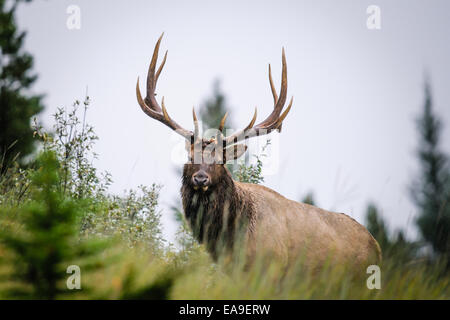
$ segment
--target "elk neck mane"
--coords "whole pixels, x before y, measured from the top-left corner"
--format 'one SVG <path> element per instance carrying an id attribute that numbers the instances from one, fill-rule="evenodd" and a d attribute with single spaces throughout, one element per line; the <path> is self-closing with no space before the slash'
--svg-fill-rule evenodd
<path id="1" fill-rule="evenodd" d="M 188 164 L 185 164 L 183 174 L 181 192 L 185 217 L 191 228 L 196 239 L 201 243 L 205 243 L 213 258 L 217 259 L 219 254 L 218 249 L 232 249 L 239 232 L 248 228 L 251 233 L 255 217 L 253 200 L 250 195 L 240 188 L 238 184 L 234 181 L 226 168 L 226 174 L 220 175 L 220 181 L 212 187 L 206 192 L 199 192 L 194 189 L 189 180 L 189 176 L 185 174 Z"/>

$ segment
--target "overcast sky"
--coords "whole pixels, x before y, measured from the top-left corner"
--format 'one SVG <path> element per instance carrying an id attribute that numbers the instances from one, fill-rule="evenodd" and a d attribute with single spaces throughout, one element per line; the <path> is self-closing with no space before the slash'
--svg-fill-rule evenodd
<path id="1" fill-rule="evenodd" d="M 175 174 L 176 165 L 172 160 L 174 147 L 179 142 L 168 128 L 146 116 L 136 103 L 135 88 L 137 75 L 144 79 L 156 40 L 164 30 L 162 49 L 169 50 L 168 59 L 157 88 L 158 96 L 164 95 L 169 114 L 186 128 L 192 129 L 191 108 L 199 105 L 211 94 L 213 80 L 219 77 L 232 110 L 231 117 L 236 125 L 242 127 L 251 119 L 254 106 L 258 106 L 259 121 L 270 112 L 273 106 L 267 78 L 267 63 L 271 63 L 277 88 L 281 69 L 281 47 L 285 47 L 288 66 L 288 96 L 294 95 L 294 104 L 279 136 L 272 138 L 281 142 L 277 154 L 279 169 L 266 173 L 264 184 L 291 199 L 300 200 L 305 193 L 313 190 L 319 207 L 346 213 L 363 223 L 367 201 L 374 201 L 379 205 L 391 228 L 404 228 L 410 238 L 417 234 L 414 224 L 415 209 L 409 198 L 408 186 L 418 169 L 414 153 L 417 146 L 417 134 L 414 121 L 423 106 L 423 79 L 426 72 L 430 75 L 436 111 L 446 126 L 441 147 L 450 152 L 450 18 L 450 2 L 445 0 L 347 1 L 188 1 L 37 0 L 21 6 L 18 15 L 19 28 L 27 30 L 26 49 L 35 56 L 35 71 L 40 75 L 33 91 L 46 94 L 46 109 L 39 118 L 48 126 L 57 107 L 68 106 L 76 99 L 83 99 L 87 87 L 93 103 L 88 119 L 100 137 L 95 150 L 101 155 L 96 167 L 112 174 L 114 181 L 111 192 L 118 193 L 140 184 L 162 183 L 161 200 L 165 236 L 174 240 L 175 226 L 169 208 L 179 196 L 180 177 Z M 366 25 L 368 5 L 377 5 L 381 10 L 381 30 L 369 30 Z M 81 29 L 69 30 L 66 25 L 69 5 L 77 5 L 81 11 Z"/>

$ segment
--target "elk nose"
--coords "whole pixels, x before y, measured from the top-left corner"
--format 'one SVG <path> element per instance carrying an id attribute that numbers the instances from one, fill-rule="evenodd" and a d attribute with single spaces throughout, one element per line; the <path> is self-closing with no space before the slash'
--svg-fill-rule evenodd
<path id="1" fill-rule="evenodd" d="M 193 181 L 194 185 L 199 186 L 206 186 L 209 182 L 209 178 L 207 174 L 203 171 L 199 171 L 193 175 Z"/>

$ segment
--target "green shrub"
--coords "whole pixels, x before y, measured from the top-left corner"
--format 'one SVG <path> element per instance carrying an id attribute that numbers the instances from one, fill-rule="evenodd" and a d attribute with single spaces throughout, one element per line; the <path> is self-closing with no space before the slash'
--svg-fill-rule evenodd
<path id="1" fill-rule="evenodd" d="M 102 201 L 97 203 L 84 217 L 81 227 L 82 235 L 88 237 L 92 236 L 111 237 L 117 237 L 129 247 L 134 247 L 141 243 L 148 250 L 161 251 L 164 247 L 164 240 L 162 236 L 160 217 L 161 219 L 161 214 L 158 208 L 158 202 L 160 186 L 155 184 L 149 188 L 144 186 L 140 186 L 138 191 L 133 190 L 129 190 L 124 197 L 114 196 L 109 196 L 103 197 Z"/>
<path id="2" fill-rule="evenodd" d="M 160 186 L 153 184 L 150 188 L 142 186 L 137 190 L 131 190 L 123 197 L 111 195 L 107 193 L 109 185 L 113 182 L 108 172 L 99 173 L 93 164 L 98 156 L 93 149 L 98 138 L 92 125 L 87 122 L 87 112 L 90 106 L 90 99 L 87 95 L 82 104 L 78 100 L 69 108 L 59 108 L 54 117 L 53 133 L 46 132 L 35 120 L 35 136 L 39 137 L 43 145 L 43 149 L 55 152 L 61 164 L 61 170 L 60 189 L 62 193 L 77 199 L 84 199 L 86 204 L 81 222 L 80 230 L 83 236 L 118 237 L 130 246 L 135 246 L 137 242 L 145 242 L 148 247 L 158 250 L 164 246 L 161 233 L 160 214 L 157 208 Z"/>
<path id="3" fill-rule="evenodd" d="M 253 155 L 256 159 L 256 164 L 246 164 L 244 160 L 241 160 L 236 171 L 234 173 L 234 177 L 237 181 L 249 183 L 258 184 L 264 182 L 264 178 L 262 174 L 262 170 L 263 166 L 262 157 L 266 157 L 265 151 L 267 147 L 272 143 L 268 139 L 266 143 L 263 147 L 260 155 Z"/>
<path id="4" fill-rule="evenodd" d="M 66 272 L 67 267 L 74 263 L 78 265 L 85 259 L 99 252 L 103 247 L 96 241 L 79 241 L 79 231 L 78 224 L 83 206 L 79 201 L 66 196 L 61 190 L 60 179 L 61 168 L 54 152 L 45 151 L 38 159 L 39 169 L 32 175 L 31 182 L 32 186 L 31 201 L 17 207 L 12 212 L 6 212 L 4 207 L 0 209 L 3 227 L 6 223 L 9 228 L 2 228 L 0 235 L 0 243 L 7 253 L 9 260 L 2 263 L 9 263 L 14 266 L 9 274 L 4 275 L 9 284 L 9 288 L 3 293 L 8 297 L 43 299 L 53 299 L 70 292 L 65 286 Z"/>
<path id="5" fill-rule="evenodd" d="M 61 183 L 61 190 L 63 193 L 79 199 L 100 196 L 104 194 L 112 182 L 109 172 L 99 173 L 92 163 L 99 157 L 93 150 L 94 145 L 98 138 L 92 126 L 86 122 L 87 113 L 90 103 L 89 96 L 86 96 L 83 102 L 82 110 L 80 110 L 81 103 L 77 100 L 68 111 L 66 108 L 58 108 L 57 112 L 53 115 L 55 122 L 53 127 L 54 131 L 52 134 L 46 131 L 35 121 L 34 128 L 35 130 L 34 135 L 39 138 L 42 142 L 44 150 L 51 150 L 55 152 L 61 164 L 62 171 L 60 183 Z"/>

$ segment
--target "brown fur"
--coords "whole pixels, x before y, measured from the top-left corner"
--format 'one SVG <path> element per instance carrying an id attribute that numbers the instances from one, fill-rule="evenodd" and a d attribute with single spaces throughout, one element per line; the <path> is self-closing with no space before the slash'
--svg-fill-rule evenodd
<path id="1" fill-rule="evenodd" d="M 306 265 L 314 268 L 319 267 L 329 261 L 340 265 L 349 264 L 362 268 L 381 261 L 381 251 L 377 242 L 365 228 L 353 219 L 344 214 L 331 212 L 309 205 L 290 200 L 264 186 L 234 181 L 225 165 L 215 164 L 210 165 L 189 163 L 184 166 L 181 192 L 185 215 L 197 239 L 206 246 L 214 259 L 218 258 L 221 247 L 230 253 L 236 240 L 240 235 L 245 242 L 246 256 L 250 262 L 260 253 L 267 254 L 287 265 L 294 263 L 297 258 L 303 257 Z M 191 180 L 192 175 L 200 169 L 205 170 L 210 177 L 211 183 L 207 191 L 194 190 Z"/>

